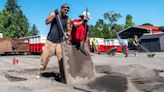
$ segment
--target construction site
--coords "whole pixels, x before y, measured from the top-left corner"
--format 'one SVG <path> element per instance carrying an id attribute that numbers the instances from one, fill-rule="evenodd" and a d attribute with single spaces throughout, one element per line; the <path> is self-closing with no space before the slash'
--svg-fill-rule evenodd
<path id="1" fill-rule="evenodd" d="M 163 38 L 163 29 L 156 31 L 152 29 L 137 27 L 132 27 L 118 33 L 123 39 L 126 44 L 128 44 L 127 38 L 133 37 L 136 35 L 141 38 L 141 43 L 138 43 L 140 48 L 137 52 L 133 50 L 130 50 L 130 46 L 126 45 L 126 51 L 128 52 L 128 56 L 124 56 L 122 52 L 122 45 L 120 44 L 118 39 L 107 39 L 97 38 L 99 44 L 97 54 L 96 51 L 92 52 L 91 43 L 90 44 L 91 57 L 86 55 L 81 51 L 77 49 L 74 45 L 69 45 L 62 42 L 63 60 L 63 65 L 65 80 L 62 79 L 60 73 L 58 61 L 56 55 L 51 58 L 46 69 L 42 74 L 42 77 L 37 78 L 38 68 L 40 63 L 41 55 L 40 55 L 43 51 L 44 45 L 46 41 L 46 36 L 32 36 L 18 39 L 0 38 L 1 43 L 0 44 L 1 47 L 0 52 L 1 52 L 0 61 L 1 68 L 0 69 L 0 88 L 2 92 L 163 92 L 164 82 L 164 64 L 163 59 L 164 61 L 163 42 L 161 39 Z M 155 40 L 149 40 L 147 43 L 147 39 L 156 39 L 159 38 L 159 41 Z M 150 45 L 156 45 L 156 49 Z M 91 38 L 89 42 L 96 38 L 92 38 Z M 149 25 L 144 27 L 150 27 Z M 158 42 L 160 44 L 158 47 Z"/>
<path id="2" fill-rule="evenodd" d="M 109 39 L 91 37 L 87 40 L 85 39 L 88 47 L 90 55 L 87 55 L 83 46 L 82 50 L 77 48 L 76 45 L 69 44 L 65 41 L 61 42 L 62 56 L 62 63 L 63 76 L 61 76 L 60 67 L 60 62 L 58 65 L 57 52 L 53 53 L 53 55 L 44 71 L 38 76 L 39 66 L 41 59 L 42 54 L 47 47 L 46 46 L 48 37 L 40 35 L 24 37 L 20 38 L 8 38 L 4 37 L 0 38 L 0 76 L 0 90 L 3 92 L 163 92 L 164 90 L 164 56 L 164 40 L 164 31 L 163 27 L 155 26 L 137 26 L 128 28 L 117 33 L 117 38 Z M 97 40 L 98 45 L 97 50 L 94 46 L 93 40 Z M 134 39 L 134 43 L 128 41 L 129 37 Z M 140 38 L 140 42 L 136 41 Z M 122 41 L 127 45 L 123 45 Z M 137 47 L 137 49 L 133 47 Z"/>
<path id="3" fill-rule="evenodd" d="M 36 0 L 28 0 L 24 1 L 20 0 L 1 0 L 0 3 L 0 92 L 164 92 L 164 25 L 162 20 L 164 13 L 161 9 L 164 9 L 162 7 L 163 1 L 156 2 L 154 1 L 148 2 L 140 0 L 136 1 L 127 0 L 117 2 L 113 0 L 110 1 L 106 0 L 99 2 L 92 0 L 70 1 L 72 0 L 60 1 L 49 1 L 43 0 L 39 2 Z"/>

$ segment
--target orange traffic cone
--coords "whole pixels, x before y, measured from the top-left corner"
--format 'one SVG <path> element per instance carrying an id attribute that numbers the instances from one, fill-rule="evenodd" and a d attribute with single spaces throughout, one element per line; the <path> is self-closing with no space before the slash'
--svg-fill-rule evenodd
<path id="1" fill-rule="evenodd" d="M 15 63 L 15 56 L 12 61 L 13 66 Z"/>
<path id="2" fill-rule="evenodd" d="M 17 65 L 19 61 L 17 60 L 19 59 L 16 59 L 16 63 Z"/>
<path id="3" fill-rule="evenodd" d="M 17 61 L 19 60 L 14 57 L 12 61 L 12 63 L 13 65 L 18 64 L 19 61 Z"/>

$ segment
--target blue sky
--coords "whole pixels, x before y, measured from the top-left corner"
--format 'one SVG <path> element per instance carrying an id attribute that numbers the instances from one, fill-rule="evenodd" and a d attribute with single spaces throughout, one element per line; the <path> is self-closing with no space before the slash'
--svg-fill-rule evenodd
<path id="1" fill-rule="evenodd" d="M 60 8 L 60 6 L 64 3 L 68 3 L 70 6 L 70 11 L 68 14 L 72 20 L 76 18 L 87 8 L 91 14 L 92 19 L 89 22 L 89 24 L 95 24 L 98 19 L 103 18 L 103 14 L 108 11 L 114 11 L 121 14 L 122 16 L 118 21 L 117 23 L 122 24 L 124 24 L 126 15 L 129 14 L 133 16 L 133 20 L 136 25 L 138 25 L 148 22 L 158 26 L 164 26 L 164 8 L 163 3 L 164 5 L 164 0 L 17 0 L 19 6 L 20 4 L 21 8 L 28 19 L 31 25 L 34 24 L 36 24 L 37 28 L 40 30 L 40 34 L 45 35 L 48 33 L 49 29 L 49 25 L 45 25 L 45 20 L 51 11 L 52 11 L 58 8 L 59 10 Z M 0 10 L 2 10 L 3 9 L 6 2 L 6 0 L 0 0 Z"/>

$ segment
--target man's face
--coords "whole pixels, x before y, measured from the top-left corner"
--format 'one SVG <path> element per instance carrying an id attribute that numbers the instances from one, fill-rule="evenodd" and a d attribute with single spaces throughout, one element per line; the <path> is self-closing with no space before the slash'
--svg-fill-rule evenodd
<path id="1" fill-rule="evenodd" d="M 65 7 L 64 7 L 60 10 L 62 11 L 62 15 L 65 16 L 66 16 L 69 11 L 69 8 Z"/>
<path id="2" fill-rule="evenodd" d="M 88 16 L 82 16 L 82 18 L 81 16 L 82 20 L 88 21 L 89 20 Z"/>

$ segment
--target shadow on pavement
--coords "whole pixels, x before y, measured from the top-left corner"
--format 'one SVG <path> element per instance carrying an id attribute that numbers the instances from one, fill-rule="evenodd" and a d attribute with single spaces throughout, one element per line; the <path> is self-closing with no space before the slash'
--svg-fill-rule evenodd
<path id="1" fill-rule="evenodd" d="M 14 76 L 8 75 L 10 74 L 5 74 L 5 76 L 9 81 L 13 82 L 22 81 L 26 81 L 27 79 L 28 78 L 23 78 Z"/>
<path id="2" fill-rule="evenodd" d="M 63 77 L 58 73 L 50 72 L 46 72 L 42 73 L 42 76 L 46 78 L 50 78 L 59 82 L 64 83 L 65 83 L 65 81 Z"/>
<path id="3" fill-rule="evenodd" d="M 126 92 L 127 88 L 127 78 L 122 76 L 114 75 L 107 75 L 97 78 L 93 81 L 87 84 L 87 85 L 89 88 L 98 90 L 99 92 L 103 92 L 101 91 L 106 92 Z"/>

